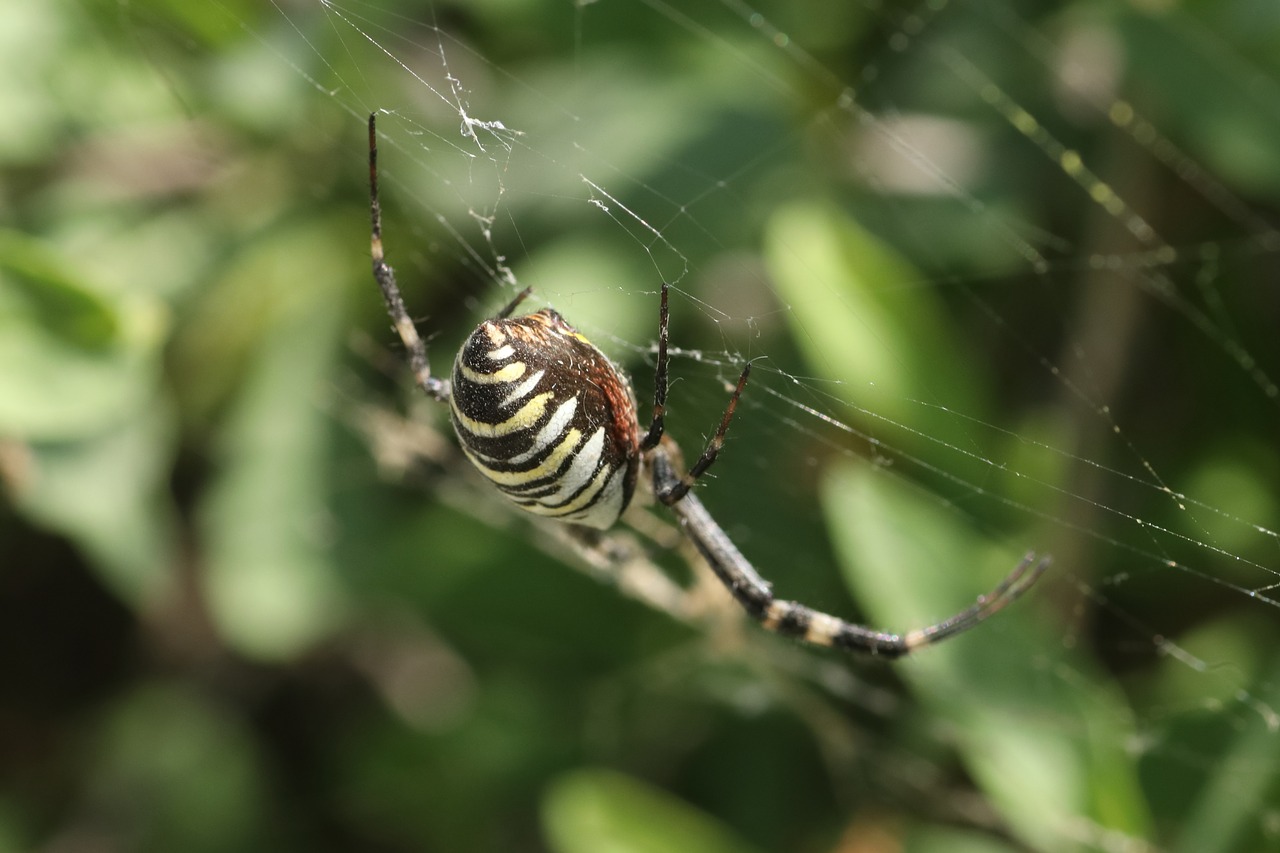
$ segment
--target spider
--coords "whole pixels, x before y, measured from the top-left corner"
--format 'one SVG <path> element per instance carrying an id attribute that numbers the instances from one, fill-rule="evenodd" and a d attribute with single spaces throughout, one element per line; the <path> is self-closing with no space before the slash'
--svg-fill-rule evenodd
<path id="1" fill-rule="evenodd" d="M 773 595 L 771 584 L 762 578 L 690 489 L 716 460 L 751 371 L 751 363 L 744 366 L 714 435 L 693 465 L 684 471 L 678 446 L 664 431 L 668 379 L 669 284 L 661 285 L 654 406 L 647 428 L 638 419 L 634 393 L 624 373 L 556 311 L 547 308 L 519 317 L 510 317 L 530 291 L 525 288 L 495 316 L 481 323 L 459 349 L 450 380 L 432 376 L 425 346 L 406 310 L 393 272 L 384 255 L 378 181 L 375 113 L 368 120 L 372 271 L 395 329 L 404 346 L 418 388 L 448 406 L 461 449 L 477 470 L 522 510 L 573 525 L 584 533 L 609 529 L 618 521 L 641 485 L 674 514 L 683 532 L 744 611 L 768 630 L 816 645 L 893 659 L 972 629 L 1022 595 L 1047 569 L 1051 560 L 1028 553 L 996 588 L 959 613 L 930 626 L 901 633 L 881 632 Z"/>

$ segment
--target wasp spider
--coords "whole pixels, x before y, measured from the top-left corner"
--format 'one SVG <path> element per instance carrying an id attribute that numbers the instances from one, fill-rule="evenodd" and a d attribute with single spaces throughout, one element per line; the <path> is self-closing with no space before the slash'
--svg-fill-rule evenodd
<path id="1" fill-rule="evenodd" d="M 775 596 L 771 589 L 689 489 L 716 459 L 752 366 L 745 365 L 718 427 L 703 453 L 687 471 L 682 471 L 679 449 L 663 430 L 668 377 L 668 284 L 661 287 L 654 408 L 647 429 L 639 422 L 631 384 L 618 367 L 555 311 L 547 308 L 517 318 L 510 316 L 530 291 L 524 290 L 494 317 L 480 324 L 458 352 L 450 380 L 432 376 L 423 342 L 407 312 L 382 246 L 375 116 L 368 118 L 372 270 L 397 333 L 406 348 L 417 385 L 432 398 L 447 403 L 462 450 L 478 470 L 523 511 L 600 531 L 613 526 L 628 507 L 639 485 L 675 514 L 684 533 L 739 604 L 766 629 L 821 646 L 894 658 L 973 628 L 1023 594 L 1050 565 L 1030 552 L 992 592 L 979 597 L 974 605 L 934 625 L 899 634 L 874 630 Z"/>

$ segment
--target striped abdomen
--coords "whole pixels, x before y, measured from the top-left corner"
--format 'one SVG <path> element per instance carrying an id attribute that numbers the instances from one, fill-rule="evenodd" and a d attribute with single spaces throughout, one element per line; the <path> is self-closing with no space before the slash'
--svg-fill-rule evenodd
<path id="1" fill-rule="evenodd" d="M 452 373 L 451 417 L 464 452 L 477 468 L 513 501 L 528 512 L 601 529 L 611 527 L 629 503 L 634 492 L 639 464 L 639 439 L 634 400 L 629 384 L 603 353 L 553 311 L 548 308 L 517 319 L 498 318 L 481 323 L 460 350 Z"/>

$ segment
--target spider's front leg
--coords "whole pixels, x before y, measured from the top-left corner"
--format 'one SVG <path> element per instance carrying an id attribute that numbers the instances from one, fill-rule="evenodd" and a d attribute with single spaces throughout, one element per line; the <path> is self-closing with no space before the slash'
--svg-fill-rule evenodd
<path id="1" fill-rule="evenodd" d="M 668 507 L 681 500 L 697 480 L 714 462 L 723 445 L 726 433 L 751 372 L 751 361 L 744 366 L 718 427 L 707 447 L 692 467 L 685 472 L 678 448 L 665 433 L 666 400 L 669 382 L 669 284 L 663 281 L 660 292 L 658 355 L 655 369 L 654 400 L 651 424 L 639 444 L 641 453 L 650 453 L 662 446 L 669 464 L 674 459 L 676 464 L 668 467 L 673 473 L 677 470 L 684 472 L 659 486 L 655 475 L 655 498 Z"/>
<path id="2" fill-rule="evenodd" d="M 393 268 L 386 262 L 382 240 L 382 226 L 378 183 L 376 114 L 370 114 L 368 122 L 372 274 L 379 287 L 394 328 L 408 352 L 410 365 L 417 385 L 430 396 L 439 401 L 447 401 L 450 396 L 450 382 L 432 376 L 425 345 L 407 311 L 396 281 Z"/>

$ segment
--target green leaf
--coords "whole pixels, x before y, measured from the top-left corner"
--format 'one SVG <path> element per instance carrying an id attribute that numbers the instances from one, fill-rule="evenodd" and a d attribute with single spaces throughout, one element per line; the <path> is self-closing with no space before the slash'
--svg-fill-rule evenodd
<path id="1" fill-rule="evenodd" d="M 33 314 L 41 325 L 68 342 L 90 349 L 109 346 L 119 334 L 119 319 L 113 306 L 86 286 L 66 267 L 50 248 L 34 239 L 15 232 L 0 231 L 0 269 L 12 275 L 8 282 L 21 292 Z"/>
<path id="2" fill-rule="evenodd" d="M 711 853 L 747 853 L 753 849 L 714 819 L 691 806 L 634 778 L 606 770 L 593 769 L 576 771 L 556 779 L 547 792 L 543 804 L 543 822 L 549 845 L 557 853 Z"/>
<path id="3" fill-rule="evenodd" d="M 148 299 L 114 305 L 70 271 L 50 246 L 8 231 L 0 234 L 0 431 L 29 438 L 64 439 L 82 436 L 130 418 L 152 395 L 159 373 L 158 345 L 165 325 L 159 304 Z"/>
<path id="4" fill-rule="evenodd" d="M 937 416 L 934 406 L 922 407 L 913 401 L 924 399 L 973 413 L 979 409 L 976 372 L 964 369 L 968 357 L 949 333 L 936 287 L 926 286 L 920 274 L 878 239 L 838 212 L 817 204 L 785 207 L 770 220 L 766 235 L 766 260 L 780 296 L 785 299 L 794 336 L 818 375 L 848 386 L 841 396 L 897 422 L 909 422 L 926 431 Z"/>
<path id="5" fill-rule="evenodd" d="M 1037 618 L 1037 600 L 1052 593 L 1053 571 L 1031 592 L 970 632 L 908 658 L 896 667 L 938 719 L 944 719 L 973 777 L 1020 836 L 1038 849 L 1062 849 L 1071 827 L 1084 821 L 1117 833 L 1147 838 L 1150 821 L 1138 782 L 1134 758 L 1125 747 L 1133 738 L 1131 713 L 1122 698 L 1083 656 L 1063 648 L 1052 624 Z M 848 583 L 877 625 L 896 632 L 925 626 L 968 606 L 1012 568 L 1018 556 L 992 548 L 971 533 L 962 516 L 947 511 L 942 503 L 883 470 L 836 462 L 824 481 L 823 504 Z"/>
<path id="6" fill-rule="evenodd" d="M 1208 773 L 1207 782 L 1199 798 L 1188 814 L 1174 850 L 1189 853 L 1209 853 L 1260 849 L 1268 834 L 1274 842 L 1274 831 L 1269 831 L 1262 825 L 1274 815 L 1280 768 L 1280 739 L 1277 735 L 1277 721 L 1273 710 L 1268 717 L 1250 717 L 1233 742 Z M 1255 698 L 1258 704 L 1269 709 L 1280 706 L 1280 666 L 1273 665 L 1271 672 L 1257 682 L 1269 686 L 1269 693 Z"/>
<path id="7" fill-rule="evenodd" d="M 277 237 L 250 254 L 231 272 L 234 279 L 253 283 L 275 299 L 265 299 L 264 335 L 220 443 L 220 471 L 202 506 L 201 523 L 207 546 L 206 588 L 211 612 L 225 639 L 241 652 L 257 658 L 288 659 L 329 633 L 340 619 L 345 604 L 330 558 L 326 483 L 328 419 L 321 405 L 342 325 L 342 301 L 337 299 L 347 267 L 332 247 L 328 230 L 310 228 Z"/>

